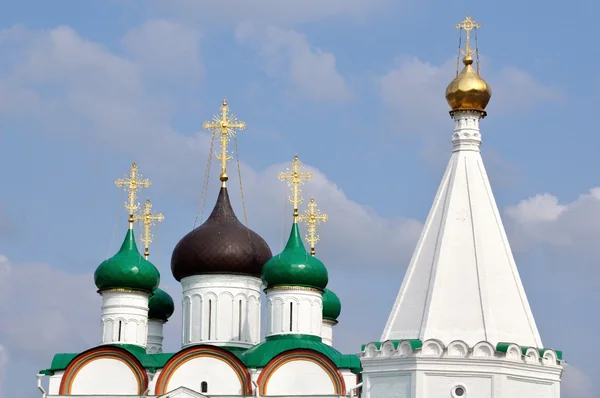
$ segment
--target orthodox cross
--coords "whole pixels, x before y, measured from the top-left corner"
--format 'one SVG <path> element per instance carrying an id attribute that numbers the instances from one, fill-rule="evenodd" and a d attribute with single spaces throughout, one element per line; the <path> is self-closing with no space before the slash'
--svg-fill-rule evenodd
<path id="1" fill-rule="evenodd" d="M 462 22 L 456 25 L 455 24 L 455 28 L 460 29 L 465 29 L 466 35 L 465 50 L 461 50 L 461 53 L 466 57 L 472 55 L 477 51 L 470 48 L 470 32 L 472 29 L 476 29 L 483 26 L 480 24 L 476 23 L 476 21 L 472 20 L 470 16 L 467 16 L 465 20 L 461 21 Z"/>
<path id="2" fill-rule="evenodd" d="M 135 211 L 137 211 L 139 207 L 139 203 L 136 203 L 137 193 L 138 189 L 150 187 L 151 183 L 149 179 L 142 179 L 142 176 L 138 172 L 137 164 L 133 162 L 130 170 L 130 174 L 124 179 L 116 179 L 115 184 L 119 187 L 124 187 L 124 189 L 128 191 L 128 200 L 125 204 L 125 208 L 129 211 L 129 229 L 133 229 L 134 215 Z"/>
<path id="3" fill-rule="evenodd" d="M 279 178 L 282 182 L 288 180 L 288 184 L 291 188 L 292 194 L 289 199 L 294 207 L 293 217 L 294 215 L 294 223 L 296 223 L 299 215 L 298 210 L 298 206 L 302 201 L 300 194 L 301 190 L 300 185 L 304 184 L 305 180 L 309 180 L 313 177 L 311 172 L 302 172 L 299 159 L 296 154 L 292 163 L 292 167 L 287 169 L 287 173 L 285 172 L 280 173 Z"/>
<path id="4" fill-rule="evenodd" d="M 311 198 L 307 208 L 304 213 L 298 217 L 298 221 L 306 222 L 308 232 L 305 238 L 310 245 L 311 251 L 311 255 L 315 257 L 315 245 L 320 239 L 317 233 L 317 226 L 319 226 L 321 222 L 327 222 L 328 218 L 328 214 L 322 214 L 318 208 L 314 198 Z"/>
<path id="5" fill-rule="evenodd" d="M 231 136 L 235 137 L 237 130 L 241 130 L 245 129 L 246 125 L 244 121 L 238 121 L 234 115 L 228 114 L 229 108 L 226 100 L 224 98 L 221 108 L 221 115 L 215 115 L 212 122 L 205 122 L 203 125 L 204 129 L 212 130 L 215 135 L 220 129 L 221 154 L 216 156 L 217 159 L 221 161 L 221 170 L 220 179 L 224 188 L 228 179 L 226 171 L 227 161 L 233 158 L 233 156 L 227 154 L 227 149 L 230 137 Z"/>
<path id="6" fill-rule="evenodd" d="M 145 203 L 143 211 L 141 215 L 134 216 L 134 221 L 142 221 L 143 225 L 143 231 L 141 240 L 144 245 L 144 256 L 147 261 L 149 257 L 149 245 L 153 240 L 153 236 L 150 229 L 158 223 L 164 221 L 164 216 L 160 213 L 152 213 L 152 207 L 151 203 L 148 198 Z"/>

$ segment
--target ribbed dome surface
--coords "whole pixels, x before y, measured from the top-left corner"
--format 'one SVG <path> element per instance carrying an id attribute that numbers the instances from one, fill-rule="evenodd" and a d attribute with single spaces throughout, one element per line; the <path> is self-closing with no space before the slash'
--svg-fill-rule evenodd
<path id="1" fill-rule="evenodd" d="M 231 206 L 227 190 L 222 186 L 215 207 L 206 222 L 183 237 L 176 246 L 173 252 L 171 260 L 171 267 L 173 275 L 177 281 L 189 276 L 208 274 L 239 274 L 260 277 L 263 265 L 272 257 L 271 250 L 265 241 L 257 234 L 243 225 L 237 218 Z"/>

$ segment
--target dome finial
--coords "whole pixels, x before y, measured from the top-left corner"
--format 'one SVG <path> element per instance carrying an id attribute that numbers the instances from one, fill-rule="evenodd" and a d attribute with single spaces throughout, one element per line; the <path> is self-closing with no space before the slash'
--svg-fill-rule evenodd
<path id="1" fill-rule="evenodd" d="M 470 34 L 471 30 L 476 29 L 483 26 L 483 25 L 477 23 L 468 15 L 462 22 L 454 26 L 458 29 L 465 30 L 466 34 L 465 43 L 465 49 L 460 51 L 463 56 L 464 56 L 463 61 L 464 65 L 469 65 L 473 63 L 472 55 L 477 52 L 477 48 L 471 50 L 470 39 L 471 39 Z"/>
<path id="2" fill-rule="evenodd" d="M 486 115 L 485 109 L 491 97 L 491 90 L 487 83 L 480 77 L 479 72 L 478 49 L 476 43 L 475 48 L 471 48 L 471 31 L 483 26 L 477 23 L 469 16 L 454 27 L 466 31 L 466 37 L 464 49 L 460 49 L 463 59 L 464 68 L 459 74 L 457 69 L 457 76 L 448 86 L 446 90 L 446 99 L 451 108 L 451 115 L 458 111 L 470 111 L 478 113 L 483 117 Z M 473 55 L 477 55 L 477 71 L 473 67 Z"/>
<path id="3" fill-rule="evenodd" d="M 149 245 L 153 240 L 153 236 L 151 232 L 151 228 L 159 222 L 163 222 L 164 218 L 163 214 L 159 213 L 152 213 L 152 205 L 149 199 L 146 199 L 143 211 L 141 215 L 134 215 L 134 221 L 143 221 L 143 232 L 141 240 L 144 245 L 144 257 L 147 261 L 149 257 Z"/>
<path id="4" fill-rule="evenodd" d="M 321 222 L 327 222 L 329 215 L 321 213 L 320 209 L 318 209 L 314 198 L 311 197 L 308 207 L 305 211 L 303 215 L 298 216 L 298 221 L 302 222 L 306 222 L 308 232 L 304 239 L 310 244 L 311 249 L 310 254 L 314 257 L 316 253 L 315 250 L 315 244 L 321 239 L 317 233 L 317 228 Z"/>
<path id="5" fill-rule="evenodd" d="M 213 122 L 205 122 L 203 125 L 204 129 L 212 130 L 212 134 L 216 134 L 220 129 L 221 154 L 216 156 L 221 162 L 221 169 L 220 180 L 222 183 L 222 187 L 226 187 L 226 182 L 228 178 L 226 171 L 227 161 L 232 159 L 233 155 L 228 155 L 227 150 L 230 137 L 231 136 L 235 137 L 237 130 L 241 130 L 245 129 L 246 125 L 244 121 L 238 121 L 236 117 L 232 114 L 228 114 L 229 108 L 227 101 L 224 99 L 221 106 L 221 115 L 213 115 Z"/>
<path id="6" fill-rule="evenodd" d="M 286 172 L 281 172 L 278 178 L 282 181 L 288 180 L 288 184 L 291 188 L 292 194 L 289 199 L 293 206 L 293 222 L 297 223 L 299 214 L 298 209 L 298 205 L 302 202 L 300 185 L 304 184 L 306 180 L 310 180 L 312 177 L 312 172 L 303 172 L 301 166 L 301 161 L 300 163 L 297 153 L 294 157 L 291 168 L 287 168 Z"/>
<path id="7" fill-rule="evenodd" d="M 124 179 L 116 179 L 115 184 L 119 187 L 124 187 L 124 189 L 128 191 L 128 200 L 125 204 L 125 208 L 129 211 L 129 229 L 133 229 L 133 224 L 135 220 L 135 213 L 139 207 L 139 203 L 136 202 L 138 189 L 150 187 L 151 183 L 150 180 L 141 178 L 143 177 L 139 173 L 137 164 L 133 162 L 130 170 L 130 174 Z"/>

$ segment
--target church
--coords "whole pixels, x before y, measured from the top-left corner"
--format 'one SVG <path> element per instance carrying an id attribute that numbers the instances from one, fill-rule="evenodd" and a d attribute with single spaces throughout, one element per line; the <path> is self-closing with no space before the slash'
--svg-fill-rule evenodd
<path id="1" fill-rule="evenodd" d="M 334 329 L 342 309 L 340 299 L 328 288 L 328 268 L 316 255 L 317 227 L 328 220 L 311 198 L 301 213 L 302 184 L 311 178 L 295 155 L 290 168 L 279 176 L 290 188 L 292 226 L 283 252 L 274 254 L 265 240 L 237 218 L 228 194 L 228 144 L 245 125 L 229 112 L 227 100 L 222 103 L 220 114 L 204 125 L 220 145 L 220 189 L 214 207 L 205 222 L 180 238 L 171 255 L 171 275 L 182 285 L 182 296 L 175 299 L 159 288 L 163 277 L 150 261 L 151 228 L 165 217 L 153 212 L 151 203 L 138 204 L 139 192 L 150 185 L 133 162 L 129 175 L 115 183 L 127 191 L 128 223 L 120 249 L 97 267 L 93 276 L 102 304 L 98 345 L 78 353 L 58 353 L 36 379 L 43 397 L 150 397 L 173 398 L 276 396 L 280 397 L 449 398 L 560 397 L 560 382 L 563 369 L 562 352 L 543 345 L 516 266 L 482 159 L 480 125 L 491 97 L 491 87 L 480 77 L 477 46 L 472 48 L 472 36 L 480 25 L 468 17 L 455 27 L 464 31 L 463 68 L 449 84 L 445 92 L 453 124 L 451 157 L 404 278 L 379 341 L 357 343 L 357 353 L 342 353 L 334 348 Z M 175 310 L 175 301 L 181 304 L 181 350 L 163 353 L 163 327 Z M 133 228 L 138 221 L 142 227 L 138 242 Z"/>

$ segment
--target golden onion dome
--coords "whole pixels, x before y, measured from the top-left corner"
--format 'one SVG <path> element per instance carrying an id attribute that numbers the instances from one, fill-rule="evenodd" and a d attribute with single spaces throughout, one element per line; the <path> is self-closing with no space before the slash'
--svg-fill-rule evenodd
<path id="1" fill-rule="evenodd" d="M 465 66 L 461 72 L 448 86 L 446 90 L 446 99 L 453 111 L 466 110 L 485 112 L 485 109 L 491 97 L 491 89 L 487 83 L 482 79 L 473 67 L 473 59 L 469 54 L 462 59 Z"/>

